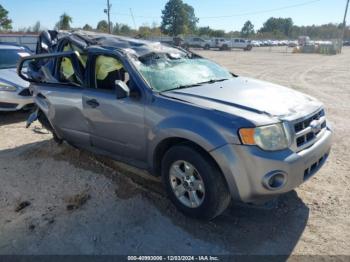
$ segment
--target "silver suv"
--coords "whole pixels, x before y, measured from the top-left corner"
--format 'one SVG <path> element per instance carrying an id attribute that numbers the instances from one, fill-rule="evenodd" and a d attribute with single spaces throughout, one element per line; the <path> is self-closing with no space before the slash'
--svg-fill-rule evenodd
<path id="1" fill-rule="evenodd" d="M 185 40 L 184 45 L 187 49 L 191 47 L 198 48 L 202 48 L 206 50 L 209 50 L 211 46 L 210 44 L 210 40 L 205 40 L 199 37 L 190 37 Z"/>
<path id="2" fill-rule="evenodd" d="M 38 45 L 38 55 L 22 59 L 17 72 L 24 79 L 30 81 L 37 109 L 28 120 L 28 125 L 37 118 L 51 132 L 58 143 L 65 141 L 77 147 L 86 149 L 147 170 L 153 175 L 162 177 L 166 190 L 174 204 L 187 215 L 199 218 L 211 219 L 223 212 L 231 200 L 251 203 L 263 201 L 294 189 L 316 173 L 325 162 L 330 152 L 332 132 L 329 127 L 322 104 L 314 98 L 281 86 L 253 79 L 238 76 L 213 62 L 190 52 L 156 43 L 121 37 L 81 32 L 41 35 Z M 22 72 L 22 64 L 27 61 L 29 65 L 27 75 Z"/>

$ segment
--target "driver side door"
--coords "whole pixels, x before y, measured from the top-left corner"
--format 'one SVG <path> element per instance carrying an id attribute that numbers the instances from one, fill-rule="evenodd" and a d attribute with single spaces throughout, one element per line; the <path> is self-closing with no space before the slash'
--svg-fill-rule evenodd
<path id="1" fill-rule="evenodd" d="M 84 89 L 82 102 L 84 115 L 89 126 L 92 146 L 97 149 L 105 151 L 122 160 L 127 159 L 129 160 L 144 161 L 145 157 L 145 134 L 144 111 L 144 100 L 139 89 L 135 84 L 132 75 L 128 73 L 122 61 L 118 56 L 109 54 L 93 54 L 89 57 L 90 63 L 90 83 L 89 87 Z M 121 99 L 117 99 L 115 81 L 122 80 L 135 95 L 126 97 Z"/>

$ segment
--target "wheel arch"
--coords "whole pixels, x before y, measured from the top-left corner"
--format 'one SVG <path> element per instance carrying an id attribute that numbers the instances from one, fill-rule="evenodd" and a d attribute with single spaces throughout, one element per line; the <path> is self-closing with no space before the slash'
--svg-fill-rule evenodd
<path id="1" fill-rule="evenodd" d="M 159 142 L 156 147 L 153 153 L 152 161 L 153 173 L 156 177 L 161 175 L 161 162 L 163 157 L 168 150 L 173 147 L 179 145 L 186 145 L 194 149 L 204 156 L 211 160 L 222 174 L 224 174 L 223 173 L 219 165 L 206 149 L 197 143 L 189 139 L 180 137 L 168 137 Z"/>

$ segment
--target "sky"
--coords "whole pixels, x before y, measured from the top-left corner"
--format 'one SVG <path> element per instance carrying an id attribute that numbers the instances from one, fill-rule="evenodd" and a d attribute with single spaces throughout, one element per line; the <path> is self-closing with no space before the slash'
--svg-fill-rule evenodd
<path id="1" fill-rule="evenodd" d="M 184 2 L 194 7 L 196 16 L 199 17 L 199 26 L 209 26 L 215 29 L 223 29 L 227 31 L 233 31 L 241 29 L 245 21 L 250 20 L 255 25 L 255 29 L 259 29 L 269 17 L 291 17 L 296 25 L 306 25 L 331 23 L 341 23 L 344 15 L 346 0 L 251 0 L 247 1 L 241 0 L 184 0 Z M 53 28 L 59 17 L 64 11 L 73 17 L 73 27 L 81 27 L 88 23 L 95 28 L 99 20 L 106 19 L 106 14 L 102 11 L 107 7 L 106 0 L 0 0 L 0 4 L 9 11 L 9 16 L 13 21 L 13 26 L 16 31 L 19 28 L 28 27 L 34 25 L 36 21 L 40 21 L 42 26 L 49 29 Z M 161 20 L 161 11 L 168 0 L 109 0 L 112 5 L 111 14 L 111 21 L 121 23 L 127 24 L 134 28 L 143 25 L 151 25 L 154 23 L 160 24 Z M 135 19 L 135 24 L 131 16 L 131 11 Z M 347 20 L 349 21 L 350 13 Z"/>

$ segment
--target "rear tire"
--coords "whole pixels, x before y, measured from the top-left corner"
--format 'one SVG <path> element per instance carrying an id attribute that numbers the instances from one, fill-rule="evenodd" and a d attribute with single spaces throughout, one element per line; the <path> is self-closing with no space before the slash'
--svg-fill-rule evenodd
<path id="1" fill-rule="evenodd" d="M 246 51 L 251 51 L 252 50 L 252 46 L 250 45 L 249 45 L 243 50 Z"/>
<path id="2" fill-rule="evenodd" d="M 230 202 L 231 198 L 230 194 L 223 176 L 214 161 L 206 154 L 190 146 L 184 145 L 180 145 L 172 147 L 168 150 L 162 160 L 162 166 L 161 170 L 163 180 L 168 196 L 177 208 L 185 214 L 191 217 L 208 220 L 212 219 L 221 214 L 226 209 Z"/>

